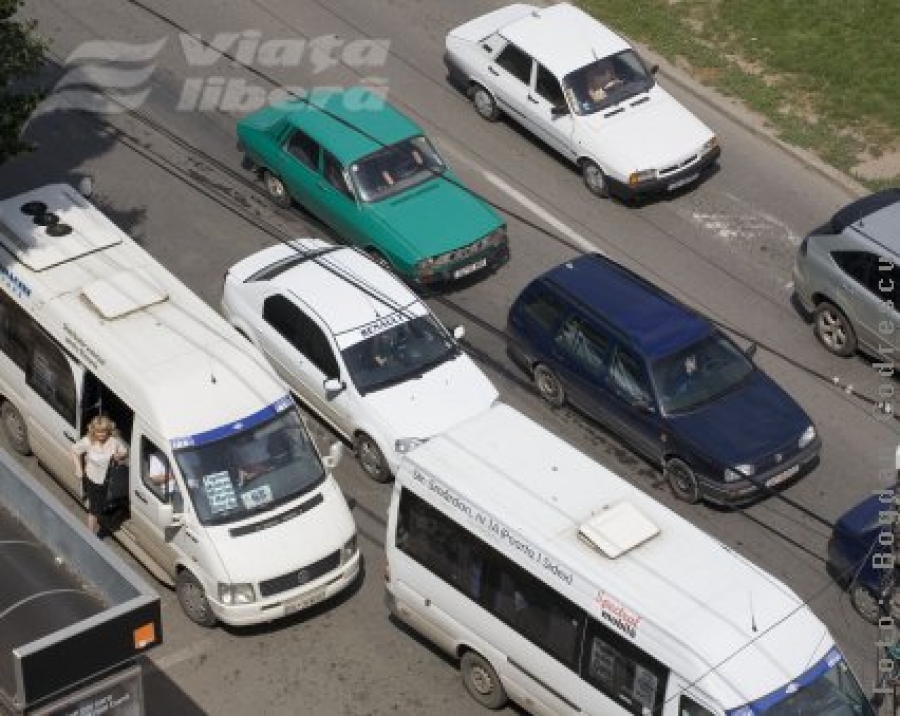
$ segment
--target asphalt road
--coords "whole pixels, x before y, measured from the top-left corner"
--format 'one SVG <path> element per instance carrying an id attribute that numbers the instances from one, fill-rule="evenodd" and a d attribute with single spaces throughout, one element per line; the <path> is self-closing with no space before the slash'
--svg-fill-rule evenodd
<path id="1" fill-rule="evenodd" d="M 207 61 L 180 33 L 185 29 L 211 41 L 219 33 L 240 33 L 228 48 L 274 82 L 293 87 L 331 87 L 364 82 L 387 89 L 389 98 L 423 125 L 467 184 L 506 210 L 513 260 L 497 274 L 431 301 L 447 324 L 465 324 L 469 349 L 509 402 L 785 581 L 812 604 L 867 684 L 875 677 L 876 631 L 862 622 L 823 571 L 827 527 L 786 502 L 774 498 L 739 513 L 676 503 L 657 472 L 583 417 L 568 410 L 549 411 L 505 355 L 501 332 L 510 303 L 532 276 L 584 250 L 602 250 L 760 345 L 757 361 L 798 399 L 815 421 L 825 442 L 820 467 L 784 494 L 809 512 L 831 521 L 881 483 L 880 473 L 892 467 L 897 424 L 875 420 L 867 403 L 815 375 L 834 376 L 857 392 L 874 396 L 882 381 L 866 359 L 834 359 L 819 346 L 790 303 L 790 271 L 799 240 L 854 195 L 852 191 L 749 128 L 729 102 L 708 102 L 683 89 L 687 81 L 664 71 L 660 81 L 719 134 L 724 148 L 720 171 L 695 189 L 635 208 L 591 198 L 575 171 L 509 123 L 485 124 L 445 79 L 442 37 L 456 24 L 504 3 L 479 0 L 364 0 L 223 2 L 158 0 L 151 9 L 119 0 L 30 0 L 24 9 L 52 41 L 53 78 L 65 76 L 69 54 L 94 50 L 82 44 L 101 39 L 149 46 L 149 63 L 117 63 L 120 69 L 154 68 L 136 88 L 121 79 L 117 95 L 124 104 L 148 91 L 135 113 L 101 114 L 60 109 L 38 116 L 28 131 L 40 149 L 0 167 L 0 196 L 91 174 L 96 182 L 95 203 L 207 301 L 217 307 L 223 273 L 230 264 L 284 234 L 329 236 L 308 214 L 275 210 L 239 164 L 233 121 L 246 112 L 253 96 L 273 89 L 260 76 L 228 60 Z M 349 456 L 336 474 L 354 509 L 366 562 L 366 576 L 356 591 L 297 618 L 252 630 L 200 629 L 183 618 L 173 594 L 161 587 L 166 643 L 154 652 L 147 684 L 150 713 L 371 714 L 462 714 L 482 712 L 464 692 L 454 664 L 387 617 L 382 580 L 384 522 L 390 487 L 369 483 Z M 305 40 L 298 63 L 272 67 L 253 31 L 262 39 Z M 384 40 L 390 53 L 384 65 L 361 64 L 358 49 L 366 38 Z M 331 64 L 312 49 L 334 35 L 342 63 Z M 240 88 L 230 108 L 195 89 Z M 63 90 L 72 99 L 78 86 Z"/>

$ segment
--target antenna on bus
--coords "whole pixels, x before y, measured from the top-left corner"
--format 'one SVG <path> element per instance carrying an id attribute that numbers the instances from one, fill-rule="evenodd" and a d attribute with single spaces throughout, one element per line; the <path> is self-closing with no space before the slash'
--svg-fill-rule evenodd
<path id="1" fill-rule="evenodd" d="M 753 595 L 752 590 L 749 595 L 750 601 L 751 623 L 751 628 L 752 632 L 757 633 L 758 629 L 755 616 L 755 609 L 753 603 Z"/>

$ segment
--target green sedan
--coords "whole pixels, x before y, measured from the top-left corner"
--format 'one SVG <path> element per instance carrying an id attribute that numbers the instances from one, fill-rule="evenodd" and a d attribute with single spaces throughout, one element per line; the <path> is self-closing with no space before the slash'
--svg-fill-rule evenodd
<path id="1" fill-rule="evenodd" d="M 483 270 L 492 270 L 508 261 L 509 253 L 505 222 L 491 207 L 468 190 L 442 159 L 421 128 L 380 97 L 359 87 L 341 91 L 316 92 L 309 100 L 293 100 L 259 110 L 236 123 L 240 146 L 252 166 L 258 171 L 273 202 L 288 208 L 294 200 L 335 230 L 345 242 L 356 245 L 412 283 L 422 286 L 456 280 Z"/>

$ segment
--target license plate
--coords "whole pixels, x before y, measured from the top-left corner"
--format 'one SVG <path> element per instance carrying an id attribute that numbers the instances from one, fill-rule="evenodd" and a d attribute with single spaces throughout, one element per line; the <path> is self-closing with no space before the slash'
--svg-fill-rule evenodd
<path id="1" fill-rule="evenodd" d="M 293 602 L 285 604 L 285 613 L 292 613 L 306 609 L 322 601 L 326 595 L 326 591 L 323 587 Z"/>
<path id="2" fill-rule="evenodd" d="M 667 187 L 669 191 L 672 191 L 679 188 L 684 186 L 698 179 L 699 177 L 699 173 L 695 173 L 688 176 L 675 181 L 671 183 Z"/>
<path id="3" fill-rule="evenodd" d="M 787 470 L 769 479 L 766 484 L 770 487 L 775 486 L 784 482 L 798 473 L 801 465 L 796 465 Z"/>
<path id="4" fill-rule="evenodd" d="M 460 278 L 470 274 L 486 266 L 487 261 L 486 257 L 482 259 L 456 270 L 454 273 L 454 278 Z"/>

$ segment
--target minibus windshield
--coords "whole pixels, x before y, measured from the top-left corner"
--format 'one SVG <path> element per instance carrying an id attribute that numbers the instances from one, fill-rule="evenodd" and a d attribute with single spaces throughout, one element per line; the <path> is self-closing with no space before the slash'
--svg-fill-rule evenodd
<path id="1" fill-rule="evenodd" d="M 184 477 L 195 510 L 201 523 L 207 525 L 223 524 L 236 521 L 255 513 L 263 512 L 312 490 L 324 480 L 325 470 L 296 409 L 292 408 L 269 420 L 230 434 L 226 437 L 175 451 L 175 458 Z"/>

